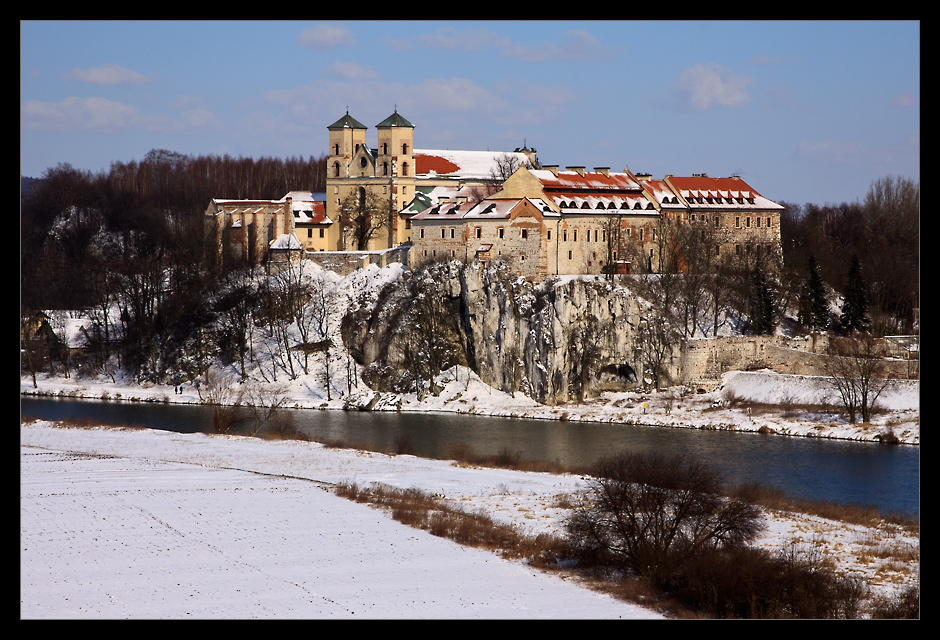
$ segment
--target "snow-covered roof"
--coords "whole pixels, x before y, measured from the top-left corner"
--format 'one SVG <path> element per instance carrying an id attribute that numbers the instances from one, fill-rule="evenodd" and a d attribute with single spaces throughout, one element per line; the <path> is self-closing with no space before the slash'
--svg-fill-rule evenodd
<path id="1" fill-rule="evenodd" d="M 294 234 L 282 234 L 269 243 L 269 248 L 273 250 L 299 250 L 303 249 L 303 245 Z"/>
<path id="2" fill-rule="evenodd" d="M 445 203 L 432 207 L 413 217 L 413 221 L 420 221 L 447 222 L 455 220 L 467 220 L 506 219 L 520 202 L 527 200 L 542 212 L 543 216 L 551 217 L 559 215 L 544 200 L 537 198 L 488 198 L 479 202 Z"/>
<path id="3" fill-rule="evenodd" d="M 525 165 L 529 160 L 525 154 L 520 152 L 487 151 L 445 150 L 435 150 L 415 149 L 414 156 L 417 176 L 430 177 L 436 176 L 460 178 L 489 178 L 500 175 L 498 160 L 508 155 L 518 162 L 519 166 Z"/>
<path id="4" fill-rule="evenodd" d="M 634 177 L 629 173 L 594 170 L 590 171 L 584 171 L 568 170 L 555 172 L 547 169 L 531 170 L 531 172 L 542 184 L 544 190 L 635 191 L 640 191 L 640 185 Z"/>

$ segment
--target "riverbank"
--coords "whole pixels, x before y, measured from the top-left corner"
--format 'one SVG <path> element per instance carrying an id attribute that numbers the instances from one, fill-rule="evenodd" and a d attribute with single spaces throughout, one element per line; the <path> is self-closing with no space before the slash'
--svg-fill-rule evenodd
<path id="1" fill-rule="evenodd" d="M 584 403 L 553 406 L 541 405 L 520 393 L 507 394 L 487 386 L 470 370 L 457 366 L 440 376 L 441 393 L 419 399 L 413 394 L 378 394 L 361 385 L 348 395 L 338 390 L 330 400 L 304 377 L 279 385 L 288 407 L 311 409 L 438 412 L 452 412 L 476 415 L 655 426 L 715 430 L 744 431 L 789 436 L 919 445 L 920 396 L 919 381 L 896 380 L 880 397 L 878 414 L 867 424 L 849 424 L 841 414 L 837 397 L 825 378 L 776 374 L 769 371 L 725 373 L 720 387 L 699 395 L 678 387 L 655 393 L 605 393 Z M 190 382 L 179 387 L 156 385 L 139 385 L 121 380 L 61 378 L 38 375 L 35 388 L 30 377 L 21 377 L 21 395 L 189 404 L 202 404 L 199 389 Z"/>
<path id="2" fill-rule="evenodd" d="M 482 511 L 531 535 L 561 533 L 570 495 L 584 486 L 580 476 L 470 467 L 449 461 L 330 448 L 318 443 L 149 430 L 93 427 L 67 428 L 39 420 L 20 425 L 20 575 L 21 617 L 31 619 L 337 618 L 342 619 L 610 619 L 661 618 L 660 613 L 589 590 L 576 581 L 457 544 L 394 522 L 389 514 L 339 498 L 331 489 L 336 483 L 383 484 L 439 496 L 468 511 Z M 893 525 L 859 526 L 799 514 L 765 510 L 759 547 L 823 556 L 841 573 L 858 577 L 872 589 L 871 597 L 890 597 L 919 582 L 919 535 Z"/>

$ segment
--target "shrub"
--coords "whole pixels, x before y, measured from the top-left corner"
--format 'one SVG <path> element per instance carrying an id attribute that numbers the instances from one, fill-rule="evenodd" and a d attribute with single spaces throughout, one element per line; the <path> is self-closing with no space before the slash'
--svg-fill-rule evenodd
<path id="1" fill-rule="evenodd" d="M 586 493 L 565 526 L 573 547 L 589 562 L 607 561 L 659 583 L 666 579 L 674 565 L 708 551 L 740 546 L 754 538 L 760 529 L 760 508 L 739 500 L 720 496 L 723 478 L 716 468 L 689 456 L 625 452 L 600 461 L 594 470 Z"/>
<path id="2" fill-rule="evenodd" d="M 660 585 L 683 605 L 713 617 L 734 618 L 790 618 L 813 619 L 855 617 L 865 590 L 860 580 L 849 577 L 841 577 L 822 565 L 818 558 L 800 557 L 787 550 L 774 554 L 748 546 L 722 550 L 712 549 L 671 566 L 671 570 Z"/>
<path id="3" fill-rule="evenodd" d="M 919 619 L 920 615 L 919 605 L 920 601 L 919 585 L 906 588 L 890 599 L 886 597 L 877 599 L 873 604 L 871 617 L 875 619 Z"/>

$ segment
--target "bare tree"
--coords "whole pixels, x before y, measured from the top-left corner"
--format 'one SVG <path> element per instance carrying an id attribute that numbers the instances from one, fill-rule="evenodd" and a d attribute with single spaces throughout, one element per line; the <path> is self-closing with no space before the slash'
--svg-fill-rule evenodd
<path id="1" fill-rule="evenodd" d="M 257 434 L 267 425 L 275 423 L 282 425 L 288 414 L 284 411 L 287 407 L 289 400 L 283 387 L 257 384 L 248 384 L 244 395 L 246 403 L 246 412 L 252 416 L 254 424 L 248 435 L 253 436 Z"/>
<path id="2" fill-rule="evenodd" d="M 238 383 L 228 376 L 215 369 L 211 369 L 207 374 L 204 384 L 198 385 L 196 389 L 201 401 L 211 407 L 211 420 L 210 429 L 215 433 L 225 434 L 240 423 L 244 417 L 242 403 L 245 390 Z"/>
<path id="3" fill-rule="evenodd" d="M 258 286 L 253 282 L 250 268 L 242 268 L 230 272 L 226 289 L 216 303 L 216 310 L 219 315 L 220 325 L 217 338 L 228 354 L 238 360 L 242 379 L 246 378 L 246 356 L 250 358 L 256 306 L 258 302 Z"/>
<path id="4" fill-rule="evenodd" d="M 347 240 L 354 246 L 355 250 L 363 251 L 368 249 L 369 243 L 383 230 L 390 228 L 392 217 L 395 213 L 391 200 L 369 189 L 361 187 L 353 191 L 341 201 L 340 210 L 341 233 L 344 246 Z"/>
<path id="5" fill-rule="evenodd" d="M 837 391 L 848 414 L 850 422 L 855 423 L 859 413 L 863 423 L 868 423 L 879 398 L 891 382 L 887 377 L 887 367 L 879 351 L 877 339 L 867 332 L 854 332 L 846 337 L 835 337 L 830 341 L 829 356 L 826 360 L 824 366 L 831 384 Z"/>

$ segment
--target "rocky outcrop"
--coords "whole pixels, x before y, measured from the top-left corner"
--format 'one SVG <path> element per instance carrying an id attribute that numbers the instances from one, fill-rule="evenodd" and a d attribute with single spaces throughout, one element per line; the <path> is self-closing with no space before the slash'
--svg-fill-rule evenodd
<path id="1" fill-rule="evenodd" d="M 395 389 L 396 385 L 414 384 L 415 358 L 434 359 L 444 367 L 457 363 L 469 365 L 485 383 L 506 392 L 522 392 L 542 403 L 555 404 L 593 396 L 601 383 L 615 381 L 628 386 L 637 379 L 634 372 L 635 325 L 640 312 L 636 299 L 626 290 L 595 278 L 550 279 L 536 285 L 512 274 L 499 264 L 486 266 L 452 262 L 432 264 L 387 287 L 372 308 L 360 308 L 347 315 L 343 330 L 344 340 L 357 361 L 366 366 L 367 380 L 375 388 Z M 432 331 L 439 337 L 438 353 L 422 331 L 428 333 L 427 320 L 433 307 L 440 312 Z"/>

